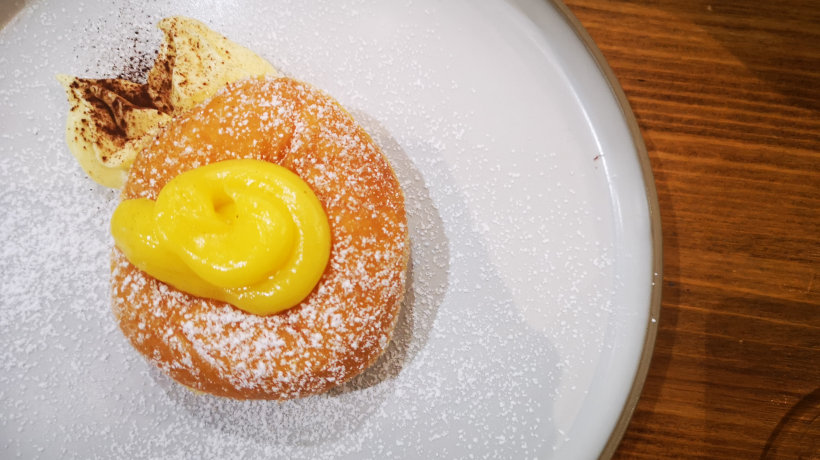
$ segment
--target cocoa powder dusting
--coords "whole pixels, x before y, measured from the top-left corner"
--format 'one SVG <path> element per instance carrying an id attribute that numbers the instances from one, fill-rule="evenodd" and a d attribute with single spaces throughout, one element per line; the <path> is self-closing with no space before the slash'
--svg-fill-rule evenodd
<path id="1" fill-rule="evenodd" d="M 160 17 L 149 14 L 148 21 L 143 24 L 128 26 L 134 29 L 130 31 L 123 31 L 123 35 L 116 40 L 110 47 L 105 47 L 95 66 L 86 69 L 86 74 L 95 74 L 102 68 L 108 69 L 111 77 L 142 83 L 146 81 L 148 73 L 157 57 L 158 51 L 156 46 L 157 36 L 151 34 L 151 26 L 158 21 Z M 133 24 L 128 19 L 134 12 L 121 8 L 111 20 L 119 24 Z M 103 33 L 104 20 L 92 26 L 90 32 L 99 35 Z M 84 47 L 76 49 L 77 59 L 83 59 L 88 53 L 88 49 Z M 95 44 L 90 44 L 91 48 L 96 50 L 100 48 Z"/>
<path id="2" fill-rule="evenodd" d="M 148 93 L 147 86 L 120 79 L 85 79 L 77 78 L 70 85 L 70 89 L 81 99 L 89 102 L 92 106 L 91 119 L 97 128 L 110 137 L 119 147 L 129 140 L 126 119 L 129 113 L 136 110 L 157 109 Z M 83 128 L 83 137 L 89 136 Z M 83 123 L 87 124 L 89 120 L 83 118 Z M 86 139 L 95 143 L 98 139 Z M 73 105 L 72 110 L 77 109 Z"/>

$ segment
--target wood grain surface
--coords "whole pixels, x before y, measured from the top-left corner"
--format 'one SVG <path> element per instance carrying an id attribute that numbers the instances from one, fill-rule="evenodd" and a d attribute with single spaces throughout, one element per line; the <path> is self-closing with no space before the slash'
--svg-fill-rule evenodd
<path id="1" fill-rule="evenodd" d="M 663 229 L 664 277 L 661 317 L 655 352 L 645 386 L 631 423 L 614 458 L 820 458 L 820 1 L 643 1 L 569 0 L 565 1 L 596 42 L 621 83 L 636 116 L 646 142 L 658 190 Z"/>

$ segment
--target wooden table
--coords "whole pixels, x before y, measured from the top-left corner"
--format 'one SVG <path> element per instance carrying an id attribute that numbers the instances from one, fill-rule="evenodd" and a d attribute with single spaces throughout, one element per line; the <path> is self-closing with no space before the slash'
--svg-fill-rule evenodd
<path id="1" fill-rule="evenodd" d="M 596 42 L 621 83 L 642 130 L 654 172 L 663 222 L 664 274 L 662 309 L 655 351 L 643 393 L 615 458 L 820 458 L 820 3 L 809 1 L 698 0 L 656 1 L 569 0 L 565 1 Z"/>

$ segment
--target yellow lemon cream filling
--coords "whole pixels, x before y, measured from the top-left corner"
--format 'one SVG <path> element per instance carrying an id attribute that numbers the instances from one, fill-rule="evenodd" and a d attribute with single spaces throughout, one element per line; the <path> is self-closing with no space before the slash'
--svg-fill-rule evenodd
<path id="1" fill-rule="evenodd" d="M 312 291 L 324 272 L 330 254 L 330 231 L 327 217 L 320 202 L 307 183 L 284 167 L 260 160 L 241 159 L 215 163 L 180 174 L 165 185 L 155 201 L 147 199 L 126 200 L 119 204 L 112 217 L 111 229 L 116 245 L 134 265 L 153 277 L 189 294 L 224 301 L 250 313 L 261 315 L 273 314 L 297 305 Z"/>

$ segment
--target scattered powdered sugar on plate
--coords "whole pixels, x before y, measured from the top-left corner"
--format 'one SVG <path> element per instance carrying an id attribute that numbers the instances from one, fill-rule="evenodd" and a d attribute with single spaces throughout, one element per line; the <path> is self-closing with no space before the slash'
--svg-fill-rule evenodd
<path id="1" fill-rule="evenodd" d="M 616 299 L 622 283 L 614 273 L 626 254 L 616 243 L 617 229 L 606 171 L 584 148 L 592 144 L 574 124 L 577 108 L 563 114 L 572 98 L 533 82 L 549 71 L 523 59 L 489 63 L 462 50 L 478 47 L 497 57 L 506 55 L 505 46 L 526 46 L 527 37 L 499 40 L 501 32 L 487 27 L 488 9 L 415 2 L 392 5 L 364 2 L 305 4 L 295 1 L 214 4 L 203 10 L 192 1 L 170 7 L 161 2 L 125 2 L 110 13 L 103 2 L 62 3 L 45 1 L 26 6 L 0 33 L 0 269 L 0 458 L 386 458 L 545 457 L 573 440 L 573 423 L 600 365 L 618 350 L 617 325 L 630 319 Z M 334 96 L 354 115 L 389 157 L 405 193 L 412 250 L 407 295 L 392 342 L 383 356 L 365 373 L 323 395 L 288 402 L 238 401 L 193 394 L 144 361 L 120 334 L 110 310 L 108 220 L 119 196 L 86 178 L 69 153 L 63 138 L 67 103 L 54 74 L 65 73 L 91 77 L 138 77 L 150 64 L 161 33 L 153 27 L 160 18 L 175 14 L 191 15 L 266 58 L 287 75 L 308 82 Z"/>

